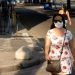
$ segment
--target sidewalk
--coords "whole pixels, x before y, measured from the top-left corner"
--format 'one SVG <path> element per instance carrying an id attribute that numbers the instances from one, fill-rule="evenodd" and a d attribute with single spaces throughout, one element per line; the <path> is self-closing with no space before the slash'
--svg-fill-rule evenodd
<path id="1" fill-rule="evenodd" d="M 21 33 L 17 33 L 12 37 L 7 37 L 5 36 L 4 38 L 0 38 L 0 45 L 1 43 L 0 48 L 1 48 L 0 51 L 0 75 L 47 75 L 45 74 L 50 75 L 52 74 L 47 72 L 46 72 L 45 68 L 46 66 L 46 62 L 44 62 L 44 58 L 43 55 L 44 57 L 43 53 L 42 46 L 41 46 L 39 41 L 37 39 L 33 39 L 32 37 L 31 41 L 32 39 L 32 44 L 31 42 L 27 42 L 27 38 L 29 38 L 22 33 L 26 31 L 26 35 L 27 33 L 26 29 L 25 31 L 21 31 Z M 33 56 L 34 58 L 30 60 L 16 60 L 14 56 L 15 56 L 15 51 L 22 46 L 28 46 L 28 47 L 33 49 L 33 54 L 34 52 Z M 35 45 L 35 47 L 31 45 L 31 44 Z M 22 37 L 19 37 L 20 36 Z"/>
<path id="2" fill-rule="evenodd" d="M 4 36 L 4 38 L 0 38 L 0 73 L 4 72 L 15 71 L 23 68 L 27 68 L 33 66 L 33 65 L 37 65 L 43 62 L 44 61 L 44 57 L 42 57 L 43 55 L 43 51 L 41 47 L 42 46 L 38 46 L 40 43 L 39 44 L 37 40 L 26 35 L 25 34 L 25 33 L 21 32 L 20 34 L 18 33 L 11 37 Z M 33 57 L 35 57 L 30 60 L 19 60 L 15 59 L 15 52 L 21 47 L 23 46 L 28 47 L 28 49 L 32 50 L 31 49 L 33 50 Z M 27 35 L 27 33 L 25 30 L 26 33 Z M 28 40 L 30 41 L 27 41 Z"/>
<path id="3" fill-rule="evenodd" d="M 43 63 L 39 65 L 28 68 L 15 71 L 7 72 L 1 73 L 1 75 L 51 75 L 53 74 L 49 73 L 45 70 L 46 66 L 46 62 Z"/>

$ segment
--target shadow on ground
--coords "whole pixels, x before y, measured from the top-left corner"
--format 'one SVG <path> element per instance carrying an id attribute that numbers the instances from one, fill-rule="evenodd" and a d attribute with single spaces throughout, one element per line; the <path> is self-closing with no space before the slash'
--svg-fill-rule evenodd
<path id="1" fill-rule="evenodd" d="M 45 60 L 41 58 L 43 57 L 44 59 L 44 49 L 40 49 L 44 47 L 43 46 L 44 44 L 44 40 L 45 39 L 41 38 L 38 40 L 42 42 L 40 43 L 43 43 L 43 45 L 41 45 L 38 41 L 35 45 L 39 46 L 39 48 L 35 48 L 34 46 L 34 49 L 32 53 L 33 53 L 33 59 L 37 58 L 36 59 L 38 58 L 42 60 L 37 60 L 36 62 L 31 64 L 31 62 L 28 66 L 28 68 L 24 68 L 26 67 L 22 64 L 21 66 L 21 70 L 20 70 L 14 75 L 46 75 L 47 73 L 45 69 L 46 64 L 44 64 Z M 26 61 L 21 62 L 24 63 Z M 32 60 L 27 60 L 30 61 Z M 33 65 L 34 65 L 34 66 L 33 67 Z"/>
<path id="2" fill-rule="evenodd" d="M 41 68 L 43 64 L 42 64 L 35 66 L 28 69 L 21 70 L 17 73 L 14 75 L 47 75 L 45 74 L 49 75 L 44 71 L 46 70 L 43 70 L 39 72 L 39 71 Z"/>
<path id="3" fill-rule="evenodd" d="M 8 28 L 7 21 L 6 21 L 8 18 L 6 20 L 4 20 L 5 22 L 3 22 L 2 18 L 3 18 L 3 16 L 1 17 L 0 18 L 1 20 L 0 23 L 1 25 L 0 25 L 0 33 L 3 33 L 6 34 L 5 30 L 6 31 L 6 28 L 10 29 L 8 31 L 10 30 L 11 32 L 8 33 L 12 33 L 12 32 L 15 33 L 17 31 L 24 29 L 25 28 L 28 29 L 28 30 L 31 29 L 33 27 L 48 19 L 48 18 L 51 18 L 47 15 L 42 13 L 39 13 L 40 12 L 34 11 L 35 10 L 25 9 L 25 8 L 18 8 L 14 10 L 16 11 L 16 17 L 15 16 L 13 17 L 14 19 L 11 19 L 11 25 L 10 25 L 10 28 Z M 4 27 L 3 23 L 6 23 Z M 0 15 L 2 15 L 2 13 L 0 13 Z M 13 13 L 14 16 L 15 14 Z M 14 23 L 12 23 L 13 21 Z M 16 23 L 16 25 L 14 25 Z M 3 22 L 3 23 L 2 22 Z"/>
<path id="4" fill-rule="evenodd" d="M 18 24 L 19 28 L 18 30 L 21 30 L 21 28 L 23 26 L 23 28 L 27 28 L 28 30 L 31 29 L 33 27 L 50 18 L 50 17 L 47 15 L 46 14 L 43 14 L 32 10 L 28 10 L 28 9 L 16 9 L 16 13 L 17 13 L 17 24 Z M 20 25 L 23 25 L 20 28 Z M 20 24 L 20 25 L 19 24 Z"/>

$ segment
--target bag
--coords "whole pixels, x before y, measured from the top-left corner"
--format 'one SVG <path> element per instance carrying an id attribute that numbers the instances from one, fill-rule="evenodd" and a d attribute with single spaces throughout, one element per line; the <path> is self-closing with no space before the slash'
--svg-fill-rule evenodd
<path id="1" fill-rule="evenodd" d="M 48 63 L 46 69 L 46 71 L 54 73 L 58 73 L 62 71 L 61 70 L 60 60 L 51 60 L 46 63 Z"/>

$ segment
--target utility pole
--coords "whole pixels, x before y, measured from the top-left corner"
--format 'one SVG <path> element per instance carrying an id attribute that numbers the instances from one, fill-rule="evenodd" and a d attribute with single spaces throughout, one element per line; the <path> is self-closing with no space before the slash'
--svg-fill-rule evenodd
<path id="1" fill-rule="evenodd" d="M 67 0 L 67 9 L 70 9 L 71 8 L 71 4 L 70 0 Z"/>

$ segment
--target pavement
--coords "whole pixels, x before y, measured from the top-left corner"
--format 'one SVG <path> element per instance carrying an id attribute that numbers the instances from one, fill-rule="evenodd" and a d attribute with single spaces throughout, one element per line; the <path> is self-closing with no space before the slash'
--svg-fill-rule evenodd
<path id="1" fill-rule="evenodd" d="M 45 35 L 50 26 L 51 20 L 51 18 L 50 18 L 46 20 L 33 27 L 29 30 L 25 29 L 27 28 L 18 31 L 12 35 L 11 36 L 9 35 L 0 35 L 0 75 L 44 75 L 48 74 L 46 75 L 51 75 L 51 73 L 46 72 L 45 67 L 46 67 L 46 63 L 44 59 L 44 48 L 43 50 L 44 46 L 44 41 Z M 28 47 L 28 48 L 33 50 L 33 58 L 29 60 L 19 60 L 15 59 L 15 52 L 21 47 L 23 46 Z M 72 32 L 75 37 L 75 25 L 71 25 L 73 26 L 72 27 L 68 26 L 68 27 Z M 75 20 L 75 18 L 72 18 L 72 23 L 74 24 L 75 24 L 74 22 Z M 73 74 L 71 75 L 74 75 L 75 73 Z"/>
<path id="2" fill-rule="evenodd" d="M 42 56 L 43 55 L 43 51 L 41 46 L 38 46 L 38 44 L 40 44 L 36 39 L 30 38 L 26 31 L 26 30 L 23 31 L 27 33 L 23 33 L 21 30 L 22 34 L 21 36 L 21 33 L 17 33 L 17 36 L 15 33 L 15 35 L 10 37 L 9 35 L 9 37 L 5 36 L 2 37 L 4 38 L 0 38 L 0 59 L 1 57 L 0 62 L 0 72 L 4 72 L 18 70 L 19 69 L 31 67 L 31 66 L 39 64 L 43 62 L 44 60 Z M 21 47 L 23 47 L 21 46 L 28 47 L 28 49 L 32 49 L 33 51 L 33 55 L 34 54 L 32 59 L 28 60 L 17 60 L 15 57 L 15 52 Z M 36 50 L 35 52 L 34 50 L 35 48 Z M 42 58 L 39 58 L 40 57 Z"/>
<path id="3" fill-rule="evenodd" d="M 38 40 L 33 37 L 31 37 L 28 33 L 26 29 L 19 31 L 13 35 L 12 36 L 8 35 L 4 35 L 0 37 L 0 59 L 1 57 L 0 62 L 0 73 L 8 72 L 13 71 L 14 71 L 25 68 L 32 67 L 33 65 L 37 65 L 43 62 L 44 62 L 44 50 L 42 49 L 42 45 L 41 44 Z M 31 50 L 32 49 L 33 50 L 33 54 L 31 55 L 33 55 L 31 59 L 29 60 L 17 60 L 15 57 L 15 53 L 18 49 L 22 47 L 22 46 L 26 47 Z"/>

